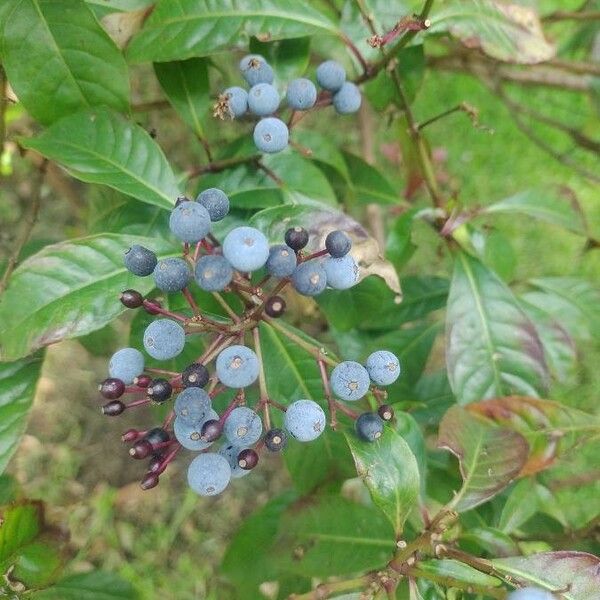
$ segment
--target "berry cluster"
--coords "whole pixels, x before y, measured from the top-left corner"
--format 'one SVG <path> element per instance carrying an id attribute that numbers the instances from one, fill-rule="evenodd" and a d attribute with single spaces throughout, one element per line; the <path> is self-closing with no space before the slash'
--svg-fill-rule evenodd
<path id="1" fill-rule="evenodd" d="M 274 115 L 279 110 L 281 98 L 274 84 L 274 71 L 262 56 L 254 54 L 243 57 L 239 64 L 240 70 L 250 90 L 237 86 L 229 87 L 220 95 L 214 108 L 214 115 L 223 118 L 239 118 L 249 113 L 260 118 L 254 129 L 253 137 L 256 147 L 261 151 L 267 153 L 276 153 L 286 149 L 289 139 L 289 129 L 285 122 Z M 318 106 L 333 105 L 337 113 L 342 115 L 357 112 L 362 100 L 360 91 L 354 83 L 347 81 L 345 69 L 337 61 L 329 60 L 320 64 L 316 71 L 316 79 L 323 92 L 318 95 L 316 86 L 311 80 L 304 78 L 294 79 L 287 85 L 286 102 L 291 111 L 306 111 Z"/>
<path id="2" fill-rule="evenodd" d="M 263 233 L 246 225 L 232 229 L 220 243 L 211 232 L 211 224 L 224 218 L 229 210 L 229 200 L 222 190 L 211 189 L 202 192 L 194 202 L 180 197 L 170 215 L 170 230 L 183 244 L 183 257 L 160 259 L 149 249 L 135 245 L 125 253 L 124 264 L 131 273 L 143 277 L 152 276 L 156 287 L 166 293 L 181 292 L 192 310 L 191 317 L 164 309 L 159 300 L 145 298 L 135 290 L 123 291 L 120 301 L 128 308 L 142 308 L 156 317 L 143 332 L 144 352 L 160 362 L 180 356 L 190 335 L 204 334 L 210 338 L 202 355 L 180 372 L 148 367 L 143 352 L 134 348 L 121 348 L 109 359 L 109 377 L 99 385 L 100 394 L 109 401 L 102 407 L 105 415 L 114 416 L 134 407 L 172 402 L 171 409 L 161 426 L 145 431 L 130 429 L 121 438 L 131 445 L 129 453 L 134 459 L 149 459 L 148 470 L 140 485 L 146 490 L 158 484 L 159 478 L 181 448 L 199 453 L 188 466 L 188 483 L 200 495 L 216 495 L 225 489 L 231 479 L 245 476 L 257 465 L 262 450 L 277 452 L 285 449 L 289 436 L 300 442 L 308 442 L 322 435 L 328 421 L 324 409 L 312 399 L 299 399 L 287 405 L 268 397 L 258 326 L 262 320 L 274 325 L 287 306 L 281 294 L 289 283 L 301 295 L 314 296 L 326 288 L 347 289 L 358 281 L 358 265 L 350 254 L 352 240 L 339 229 L 328 234 L 323 249 L 307 255 L 308 232 L 299 226 L 286 230 L 284 244 L 270 245 Z M 361 439 L 372 442 L 382 435 L 384 422 L 393 419 L 393 410 L 381 401 L 387 394 L 376 386 L 388 386 L 400 376 L 400 362 L 392 353 L 382 350 L 372 353 L 363 365 L 353 361 L 336 362 L 320 349 L 309 346 L 321 375 L 331 426 L 336 427 L 336 410 L 354 419 L 356 432 Z M 191 287 L 193 280 L 202 291 L 212 293 L 228 313 L 230 319 L 218 319 L 204 313 L 197 305 Z M 377 412 L 356 413 L 342 403 L 362 400 L 369 393 L 379 406 Z M 234 396 L 220 415 L 213 407 L 213 398 L 235 389 Z M 245 307 L 238 315 L 219 292 L 235 292 Z M 254 407 L 247 406 L 246 389 L 258 381 L 260 396 Z M 271 427 L 271 408 L 283 411 L 282 428 Z M 296 343 L 307 343 L 284 327 L 280 330 L 295 339 Z M 254 350 L 243 343 L 247 333 L 252 334 Z M 134 396 L 127 404 L 122 398 L 125 394 Z M 213 451 L 216 440 L 221 440 L 220 449 Z"/>

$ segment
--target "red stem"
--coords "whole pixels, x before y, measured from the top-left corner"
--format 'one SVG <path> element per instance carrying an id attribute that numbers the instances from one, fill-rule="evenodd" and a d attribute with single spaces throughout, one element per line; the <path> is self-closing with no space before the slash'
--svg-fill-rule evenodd
<path id="1" fill-rule="evenodd" d="M 143 301 L 143 305 L 148 308 L 149 307 L 155 312 L 186 323 L 188 319 L 186 317 L 159 307 L 155 304 L 145 299 Z"/>

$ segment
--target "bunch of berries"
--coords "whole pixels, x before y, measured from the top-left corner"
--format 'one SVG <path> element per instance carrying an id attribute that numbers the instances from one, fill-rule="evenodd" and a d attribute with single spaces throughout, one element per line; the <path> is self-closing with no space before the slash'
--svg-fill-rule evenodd
<path id="1" fill-rule="evenodd" d="M 134 459 L 148 459 L 149 465 L 141 484 L 145 490 L 157 486 L 160 476 L 182 448 L 198 453 L 188 466 L 188 485 L 200 495 L 214 495 L 223 491 L 232 478 L 242 477 L 256 466 L 262 451 L 278 452 L 285 449 L 289 436 L 302 443 L 314 440 L 324 432 L 327 419 L 324 409 L 312 399 L 299 399 L 288 404 L 269 398 L 261 349 L 259 325 L 263 320 L 300 345 L 307 342 L 276 321 L 287 307 L 281 293 L 289 284 L 301 295 L 314 296 L 326 288 L 347 289 L 358 281 L 358 265 L 349 253 L 353 244 L 345 233 L 336 229 L 327 235 L 324 249 L 308 254 L 303 250 L 309 242 L 308 232 L 299 226 L 286 230 L 285 243 L 270 246 L 265 236 L 255 228 L 244 226 L 233 228 L 220 243 L 211 232 L 211 224 L 224 218 L 229 210 L 229 198 L 219 189 L 207 189 L 194 201 L 179 197 L 169 219 L 170 231 L 184 244 L 182 257 L 158 259 L 152 250 L 136 245 L 125 252 L 124 263 L 129 272 L 142 277 L 153 276 L 156 288 L 165 293 L 181 292 L 189 305 L 191 315 L 167 311 L 158 300 L 146 298 L 132 288 L 121 293 L 121 302 L 128 308 L 142 308 L 156 317 L 143 332 L 144 351 L 155 360 L 167 361 L 181 354 L 190 335 L 208 335 L 204 353 L 180 372 L 148 367 L 143 353 L 135 348 L 121 348 L 110 358 L 109 377 L 100 384 L 99 391 L 107 400 L 102 413 L 113 417 L 137 406 L 170 403 L 171 407 L 162 425 L 146 431 L 130 429 L 121 436 Z M 375 441 L 383 432 L 384 422 L 393 419 L 393 409 L 382 403 L 387 394 L 377 386 L 391 385 L 400 375 L 399 361 L 392 353 L 382 350 L 372 353 L 363 365 L 353 361 L 336 362 L 319 348 L 308 345 L 320 372 L 332 427 L 336 426 L 336 410 L 354 419 L 356 432 L 365 441 Z M 199 307 L 191 288 L 193 280 L 203 292 L 212 294 L 228 313 L 229 319 L 212 317 Z M 341 402 L 357 402 L 371 392 L 379 407 L 377 412 L 356 413 Z M 236 391 L 221 415 L 213 409 L 213 399 L 231 389 Z M 244 309 L 237 315 L 220 292 L 233 292 L 241 299 Z M 246 389 L 258 381 L 260 397 L 252 408 L 247 405 Z M 270 409 L 283 411 L 282 428 L 272 427 Z M 244 344 L 245 334 L 252 334 L 254 350 Z M 221 447 L 213 451 L 218 439 Z M 124 395 L 133 398 L 125 403 Z M 334 367 L 329 375 L 327 366 Z"/>
<path id="2" fill-rule="evenodd" d="M 214 108 L 214 115 L 223 119 L 227 118 L 236 119 L 250 113 L 260 118 L 254 129 L 253 137 L 256 146 L 261 152 L 276 153 L 286 149 L 289 139 L 289 129 L 285 122 L 276 116 L 281 101 L 279 93 L 274 84 L 274 71 L 262 56 L 253 54 L 243 57 L 239 66 L 244 79 L 250 87 L 248 91 L 238 86 L 229 87 L 220 95 Z M 292 113 L 332 104 L 339 115 L 350 114 L 359 110 L 362 100 L 360 91 L 355 84 L 346 80 L 346 72 L 342 65 L 331 59 L 320 64 L 316 71 L 316 79 L 323 92 L 318 95 L 316 85 L 307 78 L 294 79 L 288 84 L 286 92 L 286 102 Z"/>

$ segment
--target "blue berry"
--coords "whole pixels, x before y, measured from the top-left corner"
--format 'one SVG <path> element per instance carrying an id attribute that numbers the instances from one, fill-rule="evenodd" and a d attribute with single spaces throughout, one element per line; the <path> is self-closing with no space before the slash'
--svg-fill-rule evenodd
<path id="1" fill-rule="evenodd" d="M 325 241 L 325 246 L 327 250 L 332 257 L 339 258 L 347 254 L 350 250 L 352 246 L 351 240 L 347 234 L 340 230 L 334 230 L 327 235 Z"/>
<path id="2" fill-rule="evenodd" d="M 257 355 L 249 348 L 242 345 L 233 345 L 221 351 L 216 360 L 215 367 L 217 376 L 224 385 L 234 388 L 243 388 L 249 386 L 257 379 L 259 372 L 259 363 Z"/>
<path id="3" fill-rule="evenodd" d="M 324 411 L 315 401 L 303 399 L 294 402 L 288 406 L 285 415 L 284 422 L 284 426 L 291 436 L 302 442 L 306 442 L 311 441 L 319 437 L 324 431 L 326 424 L 326 417 Z"/>
<path id="4" fill-rule="evenodd" d="M 144 368 L 144 356 L 139 350 L 132 348 L 123 348 L 113 354 L 109 362 L 109 371 L 110 377 L 120 380 L 126 384 L 131 384 L 135 378 L 143 372 Z"/>
<path id="5" fill-rule="evenodd" d="M 250 470 L 244 469 L 239 466 L 238 459 L 239 454 L 245 447 L 233 444 L 229 444 L 224 446 L 219 450 L 219 454 L 228 460 L 231 470 L 231 478 L 240 478 L 250 473 Z"/>
<path id="6" fill-rule="evenodd" d="M 250 272 L 262 268 L 265 264 L 269 256 L 269 244 L 267 238 L 257 229 L 250 227 L 242 226 L 234 229 L 228 233 L 223 242 L 223 255 L 236 270 L 244 272 Z"/>
<path id="7" fill-rule="evenodd" d="M 360 415 L 355 422 L 355 431 L 360 438 L 365 441 L 372 442 L 382 436 L 384 423 L 377 413 L 367 412 Z"/>
<path id="8" fill-rule="evenodd" d="M 540 588 L 534 587 L 525 587 L 513 591 L 507 596 L 507 600 L 555 600 L 555 596 L 548 591 Z"/>
<path id="9" fill-rule="evenodd" d="M 322 265 L 327 277 L 327 283 L 331 288 L 341 290 L 350 288 L 358 282 L 359 276 L 359 268 L 354 258 L 350 255 L 346 255 L 340 258 L 329 257 L 323 260 Z"/>
<path id="10" fill-rule="evenodd" d="M 263 57 L 255 54 L 245 56 L 240 62 L 239 67 L 241 72 L 248 85 L 253 86 L 262 83 L 272 84 L 274 77 L 273 70 Z"/>
<path id="11" fill-rule="evenodd" d="M 280 99 L 278 92 L 273 86 L 267 83 L 259 83 L 251 88 L 248 93 L 248 107 L 251 112 L 259 116 L 266 116 L 274 113 L 277 109 L 279 107 Z"/>
<path id="12" fill-rule="evenodd" d="M 190 424 L 201 424 L 206 420 L 211 408 L 211 400 L 209 394 L 201 388 L 195 387 L 188 387 L 181 391 L 177 397 L 174 404 L 174 410 L 177 417 L 183 422 Z"/>
<path id="13" fill-rule="evenodd" d="M 345 81 L 346 77 L 346 73 L 344 67 L 337 62 L 332 60 L 329 60 L 322 63 L 317 67 L 316 76 L 318 84 L 324 89 L 335 92 L 341 88 Z"/>
<path id="14" fill-rule="evenodd" d="M 158 288 L 165 292 L 176 292 L 181 290 L 188 285 L 190 277 L 190 270 L 187 262 L 182 258 L 167 258 L 159 261 L 154 270 L 153 274 L 155 283 Z"/>
<path id="15" fill-rule="evenodd" d="M 267 272 L 272 275 L 278 277 L 290 277 L 295 270 L 297 265 L 297 259 L 296 254 L 292 248 L 284 244 L 272 246 L 270 249 L 269 256 L 266 265 Z"/>
<path id="16" fill-rule="evenodd" d="M 173 430 L 176 440 L 185 448 L 194 451 L 201 451 L 211 446 L 214 441 L 206 441 L 202 439 L 201 431 L 204 421 L 192 423 L 177 416 L 173 423 Z M 219 418 L 217 413 L 213 410 L 209 409 L 206 420 Z"/>
<path id="17" fill-rule="evenodd" d="M 209 188 L 201 192 L 196 199 L 196 201 L 206 208 L 212 222 L 220 221 L 229 213 L 230 205 L 228 196 L 221 190 L 217 188 Z"/>
<path id="18" fill-rule="evenodd" d="M 201 240 L 209 233 L 210 229 L 211 221 L 209 213 L 205 207 L 199 203 L 187 200 L 180 203 L 172 210 L 169 221 L 169 226 L 172 233 L 179 239 L 184 242 L 191 243 L 195 243 Z"/>
<path id="19" fill-rule="evenodd" d="M 302 263 L 297 267 L 292 275 L 292 284 L 298 293 L 308 296 L 314 296 L 320 294 L 325 288 L 327 284 L 327 279 L 325 271 L 318 260 L 313 260 Z"/>
<path id="20" fill-rule="evenodd" d="M 262 423 L 258 414 L 249 408 L 244 406 L 240 406 L 233 409 L 224 422 L 223 432 L 227 439 L 232 443 L 241 446 L 249 446 L 255 443 L 260 437 L 262 433 Z"/>
<path id="21" fill-rule="evenodd" d="M 203 453 L 196 457 L 190 464 L 188 468 L 188 484 L 193 491 L 202 496 L 213 496 L 219 494 L 226 488 L 230 481 L 231 477 L 231 469 L 226 458 L 217 453 Z"/>
<path id="22" fill-rule="evenodd" d="M 399 377 L 401 370 L 398 358 L 391 352 L 385 350 L 382 350 L 371 353 L 367 359 L 365 366 L 372 382 L 378 385 L 386 386 L 395 382 Z"/>
<path id="23" fill-rule="evenodd" d="M 223 290 L 230 283 L 233 276 L 233 269 L 225 257 L 218 255 L 205 255 L 198 260 L 195 269 L 195 279 L 200 288 L 206 291 L 214 292 Z"/>
<path id="24" fill-rule="evenodd" d="M 356 401 L 362 398 L 368 391 L 370 384 L 370 379 L 367 370 L 357 362 L 353 361 L 343 361 L 334 368 L 331 374 L 330 380 L 332 389 L 335 395 L 342 400 L 351 401 Z"/>
<path id="25" fill-rule="evenodd" d="M 159 319 L 154 321 L 146 328 L 143 338 L 143 343 L 146 350 L 152 357 L 158 360 L 165 360 L 173 358 L 181 353 L 185 344 L 185 330 L 177 323 L 169 319 Z"/>
<path id="26" fill-rule="evenodd" d="M 248 106 L 248 93 L 242 87 L 234 86 L 226 89 L 223 93 L 227 100 L 227 104 L 231 118 L 236 118 L 242 116 L 247 112 Z"/>
<path id="27" fill-rule="evenodd" d="M 154 252 L 140 245 L 134 245 L 125 252 L 124 261 L 125 267 L 132 273 L 138 276 L 147 276 L 152 274 L 157 263 L 157 258 Z"/>
<path id="28" fill-rule="evenodd" d="M 361 105 L 362 99 L 360 91 L 354 83 L 346 82 L 333 96 L 333 105 L 338 114 L 349 114 L 357 112 Z"/>
<path id="29" fill-rule="evenodd" d="M 312 81 L 304 78 L 299 78 L 290 82 L 287 89 L 287 103 L 289 107 L 295 110 L 306 110 L 313 107 L 316 101 L 317 95 L 317 91 L 315 86 Z"/>
<path id="30" fill-rule="evenodd" d="M 285 149 L 288 145 L 289 133 L 287 125 L 279 119 L 274 117 L 268 117 L 260 120 L 255 126 L 253 134 L 254 143 L 259 150 L 266 153 L 276 153 Z"/>

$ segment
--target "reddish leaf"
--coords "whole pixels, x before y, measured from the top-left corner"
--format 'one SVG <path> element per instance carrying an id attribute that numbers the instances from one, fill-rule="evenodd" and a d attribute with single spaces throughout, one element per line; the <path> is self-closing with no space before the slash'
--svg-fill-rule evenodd
<path id="1" fill-rule="evenodd" d="M 527 438 L 531 450 L 530 455 L 519 476 L 531 475 L 547 468 L 554 463 L 559 451 L 563 452 L 576 442 L 581 442 L 582 434 L 592 434 L 600 431 L 600 419 L 596 416 L 568 407 L 556 402 L 521 396 L 507 396 L 469 405 L 468 410 L 492 420 L 497 423 L 519 432 Z"/>
<path id="2" fill-rule="evenodd" d="M 452 406 L 442 420 L 439 432 L 438 447 L 446 449 L 453 453 L 459 460 L 463 486 L 450 503 L 450 507 L 459 511 L 465 511 L 489 500 L 507 486 L 519 473 L 527 460 L 528 452 L 528 441 L 520 434 L 509 429 L 499 427 L 459 406 Z"/>

